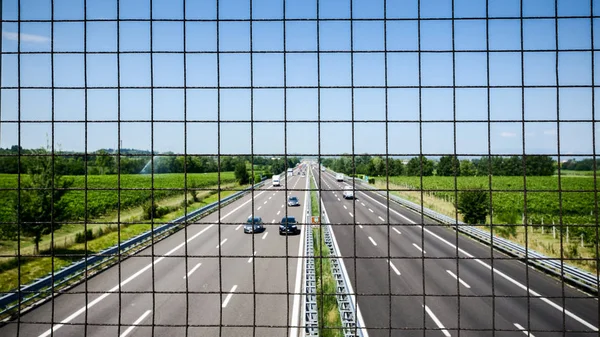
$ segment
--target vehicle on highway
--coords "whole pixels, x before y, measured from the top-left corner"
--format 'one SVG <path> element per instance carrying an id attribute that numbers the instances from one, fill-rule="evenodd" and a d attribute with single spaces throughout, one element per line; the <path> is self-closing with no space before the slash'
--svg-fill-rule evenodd
<path id="1" fill-rule="evenodd" d="M 293 169 L 292 168 L 288 168 L 287 172 L 289 176 L 293 175 Z"/>
<path id="2" fill-rule="evenodd" d="M 294 216 L 283 217 L 282 219 L 279 226 L 279 235 L 295 234 L 299 233 L 299 229 L 297 227 L 297 222 Z"/>
<path id="3" fill-rule="evenodd" d="M 343 193 L 343 197 L 346 199 L 353 199 L 354 197 L 353 187 L 351 186 L 345 186 L 344 189 Z"/>
<path id="4" fill-rule="evenodd" d="M 272 178 L 272 186 L 280 186 L 280 176 L 278 175 L 273 175 Z"/>
<path id="5" fill-rule="evenodd" d="M 261 217 L 256 216 L 254 217 L 250 217 L 248 218 L 246 223 L 244 226 L 244 233 L 256 233 L 261 232 L 265 230 L 262 219 Z"/>
<path id="6" fill-rule="evenodd" d="M 300 206 L 300 204 L 298 198 L 294 196 L 289 196 L 287 202 L 288 206 Z"/>
<path id="7" fill-rule="evenodd" d="M 336 176 L 336 181 L 340 182 L 344 180 L 344 175 L 340 173 L 337 173 Z"/>
<path id="8" fill-rule="evenodd" d="M 321 167 L 321 171 L 324 172 L 326 170 L 325 167 Z"/>

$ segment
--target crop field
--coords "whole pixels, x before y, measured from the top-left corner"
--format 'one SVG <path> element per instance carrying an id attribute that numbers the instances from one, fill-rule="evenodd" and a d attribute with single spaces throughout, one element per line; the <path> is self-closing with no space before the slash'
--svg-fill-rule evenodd
<path id="1" fill-rule="evenodd" d="M 78 176 L 64 177 L 74 181 L 70 191 L 65 194 L 62 201 L 67 204 L 66 211 L 68 220 L 81 220 L 86 218 L 86 209 L 88 218 L 98 217 L 109 211 L 116 210 L 120 206 L 122 210 L 139 205 L 153 197 L 157 200 L 163 198 L 177 194 L 181 194 L 185 187 L 184 174 L 165 174 L 145 175 L 138 174 L 128 175 L 110 175 L 84 176 Z M 12 174 L 1 174 L 0 179 L 0 222 L 7 222 L 14 221 L 14 205 L 17 199 L 18 175 Z M 187 175 L 187 189 L 215 188 L 218 184 L 218 173 L 193 173 Z M 234 172 L 220 172 L 220 183 L 224 185 L 235 182 Z M 21 175 L 21 179 L 29 179 L 28 175 Z"/>
<path id="2" fill-rule="evenodd" d="M 480 187 L 492 191 L 492 203 L 494 212 L 499 215 L 506 214 L 517 214 L 520 220 L 525 208 L 529 219 L 536 223 L 540 223 L 543 217 L 546 223 L 558 222 L 562 213 L 563 223 L 582 224 L 596 223 L 593 211 L 595 206 L 595 190 L 593 178 L 571 177 L 561 177 L 559 186 L 558 177 L 526 177 L 526 186 L 523 177 L 493 177 L 491 181 L 491 189 L 488 177 L 457 177 L 456 182 L 454 177 L 423 177 L 422 186 L 420 177 L 390 177 L 390 181 L 397 189 L 418 190 L 453 203 L 455 199 L 455 190 L 461 191 L 467 189 Z M 385 182 L 383 176 L 380 181 Z"/>

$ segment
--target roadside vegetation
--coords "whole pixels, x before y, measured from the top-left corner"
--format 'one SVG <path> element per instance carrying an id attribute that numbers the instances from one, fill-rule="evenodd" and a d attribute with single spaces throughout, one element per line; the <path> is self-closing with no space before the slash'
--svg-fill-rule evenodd
<path id="1" fill-rule="evenodd" d="M 331 271 L 331 265 L 329 257 L 330 252 L 324 241 L 319 228 L 312 229 L 313 236 L 316 280 L 317 287 L 316 288 L 319 328 L 319 335 L 325 337 L 334 337 L 343 336 L 343 329 L 337 303 L 336 290 L 336 282 Z"/>

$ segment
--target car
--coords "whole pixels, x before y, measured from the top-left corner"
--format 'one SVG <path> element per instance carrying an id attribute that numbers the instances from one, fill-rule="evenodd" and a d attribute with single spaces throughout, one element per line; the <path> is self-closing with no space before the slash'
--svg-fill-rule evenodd
<path id="1" fill-rule="evenodd" d="M 281 235 L 296 234 L 300 231 L 297 226 L 297 222 L 294 216 L 288 216 L 283 218 L 280 222 L 279 229 L 279 234 Z"/>
<path id="2" fill-rule="evenodd" d="M 344 181 L 344 175 L 340 173 L 336 174 L 336 181 L 340 182 L 343 181 Z"/>
<path id="3" fill-rule="evenodd" d="M 287 202 L 288 206 L 299 206 L 300 204 L 298 198 L 294 196 L 290 196 L 289 198 L 288 196 L 288 200 Z"/>
<path id="4" fill-rule="evenodd" d="M 265 230 L 262 220 L 262 218 L 260 217 L 254 216 L 256 217 L 250 217 L 248 218 L 246 223 L 244 226 L 244 233 L 256 233 L 261 232 Z"/>
<path id="5" fill-rule="evenodd" d="M 343 193 L 343 197 L 346 199 L 353 199 L 354 197 L 353 187 L 351 186 L 345 186 L 344 189 Z"/>

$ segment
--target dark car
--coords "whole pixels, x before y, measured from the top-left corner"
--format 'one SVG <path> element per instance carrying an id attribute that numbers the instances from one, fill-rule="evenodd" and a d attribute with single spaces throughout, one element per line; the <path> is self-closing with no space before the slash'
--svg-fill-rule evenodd
<path id="1" fill-rule="evenodd" d="M 287 202 L 288 206 L 299 206 L 300 204 L 298 198 L 294 196 L 290 196 L 289 198 L 288 196 L 288 200 Z"/>
<path id="2" fill-rule="evenodd" d="M 246 224 L 244 226 L 244 233 L 255 233 L 264 231 L 265 229 L 263 225 L 262 218 L 260 217 L 249 217 Z"/>
<path id="3" fill-rule="evenodd" d="M 283 218 L 282 219 L 279 226 L 279 235 L 295 234 L 299 233 L 299 228 L 298 230 L 296 218 L 292 216 L 288 216 Z"/>

